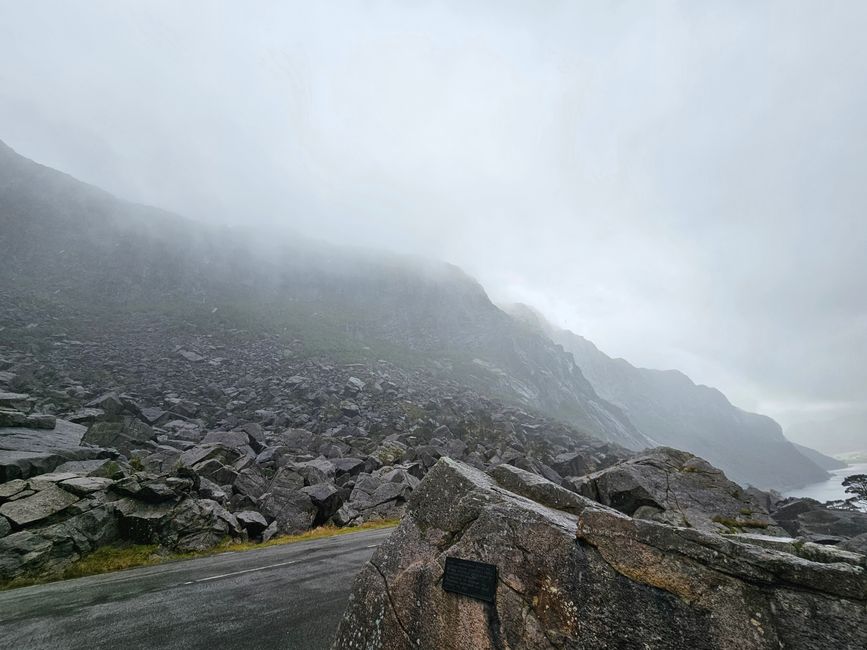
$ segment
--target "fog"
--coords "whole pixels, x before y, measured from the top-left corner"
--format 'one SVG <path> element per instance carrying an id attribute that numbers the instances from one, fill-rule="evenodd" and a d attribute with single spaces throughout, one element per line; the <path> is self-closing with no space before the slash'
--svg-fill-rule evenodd
<path id="1" fill-rule="evenodd" d="M 530 303 L 558 324 L 590 338 L 604 351 L 647 367 L 682 369 L 697 381 L 720 387 L 739 406 L 764 412 L 788 423 L 867 413 L 867 181 L 867 40 L 867 2 L 287 2 L 0 0 L 0 137 L 22 154 L 122 196 L 200 219 L 269 228 L 277 226 L 329 240 L 421 254 L 457 263 L 481 281 L 496 301 Z"/>

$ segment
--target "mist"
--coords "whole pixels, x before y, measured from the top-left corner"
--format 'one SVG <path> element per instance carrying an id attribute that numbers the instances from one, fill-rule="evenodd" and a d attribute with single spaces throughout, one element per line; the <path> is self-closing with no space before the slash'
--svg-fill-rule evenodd
<path id="1" fill-rule="evenodd" d="M 269 232 L 275 229 L 333 241 L 445 259 L 475 276 L 497 302 L 527 302 L 556 323 L 591 339 L 605 352 L 645 367 L 681 369 L 697 381 L 721 388 L 737 405 L 771 415 L 786 424 L 846 417 L 867 418 L 867 373 L 862 352 L 867 346 L 867 183 L 867 122 L 867 4 L 856 2 L 616 2 L 424 2 L 254 3 L 1 0 L 0 13 L 0 137 L 22 154 L 121 196 L 202 220 Z"/>

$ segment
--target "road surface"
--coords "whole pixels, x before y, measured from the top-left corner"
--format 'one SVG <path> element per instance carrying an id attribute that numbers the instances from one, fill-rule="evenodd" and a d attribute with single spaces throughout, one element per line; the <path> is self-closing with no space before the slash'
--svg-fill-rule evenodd
<path id="1" fill-rule="evenodd" d="M 391 529 L 362 532 L 245 552 L 239 552 L 0 592 L 0 646 L 3 650 L 74 649 L 135 650 L 139 649 L 208 650 L 253 648 L 260 650 L 273 648 L 304 649 L 328 648 L 345 606 L 354 576 L 380 543 L 391 533 Z"/>

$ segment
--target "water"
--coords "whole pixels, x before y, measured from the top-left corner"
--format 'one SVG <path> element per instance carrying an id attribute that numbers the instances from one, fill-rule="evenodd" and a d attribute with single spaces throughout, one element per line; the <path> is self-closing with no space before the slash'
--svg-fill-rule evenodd
<path id="1" fill-rule="evenodd" d="M 827 480 L 800 488 L 788 491 L 785 496 L 802 497 L 809 497 L 822 502 L 849 498 L 854 495 L 845 493 L 845 488 L 841 485 L 845 477 L 855 474 L 867 474 L 867 463 L 854 463 L 842 469 L 831 471 L 831 478 Z"/>

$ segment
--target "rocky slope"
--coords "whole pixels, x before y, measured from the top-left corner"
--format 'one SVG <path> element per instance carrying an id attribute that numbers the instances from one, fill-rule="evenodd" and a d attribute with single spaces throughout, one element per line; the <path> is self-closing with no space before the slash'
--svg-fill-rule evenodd
<path id="1" fill-rule="evenodd" d="M 28 308 L 47 307 L 53 319 L 65 322 L 87 318 L 92 329 L 110 328 L 117 313 L 147 313 L 156 325 L 167 327 L 173 321 L 222 322 L 253 333 L 278 332 L 289 339 L 300 338 L 308 351 L 327 353 L 331 359 L 387 359 L 406 367 L 429 366 L 478 390 L 554 416 L 590 434 L 638 450 L 650 443 L 618 409 L 598 396 L 568 353 L 516 322 L 490 302 L 480 285 L 452 266 L 391 255 L 337 248 L 282 233 L 252 234 L 198 224 L 152 208 L 130 204 L 24 158 L 0 142 L 0 287 L 22 308 L 26 322 Z"/>
<path id="2" fill-rule="evenodd" d="M 661 648 L 765 649 L 863 648 L 867 642 L 867 560 L 865 556 L 783 538 L 752 535 L 727 535 L 632 517 L 568 491 L 538 477 L 500 467 L 488 475 L 459 462 L 442 458 L 413 493 L 407 515 L 388 541 L 380 547 L 358 577 L 333 648 Z M 447 556 L 496 565 L 495 601 L 490 603 L 443 590 L 442 581 Z M 711 492 L 720 489 L 718 476 L 707 483 Z M 667 473 L 684 472 L 688 464 Z"/>
<path id="3" fill-rule="evenodd" d="M 744 411 L 732 405 L 720 391 L 706 386 L 697 385 L 684 374 L 674 370 L 662 371 L 635 367 L 625 360 L 608 357 L 591 342 L 569 331 L 553 327 L 533 311 L 523 306 L 514 306 L 510 311 L 545 334 L 571 354 L 598 394 L 619 407 L 635 426 L 656 443 L 690 451 L 721 468 L 735 481 L 763 488 L 787 489 L 825 480 L 829 475 L 814 459 L 805 455 L 784 437 L 781 427 L 772 418 Z"/>
<path id="4" fill-rule="evenodd" d="M 206 335 L 190 324 L 173 329 L 155 328 L 147 317 L 128 316 L 109 328 L 90 328 L 85 320 L 79 332 L 45 338 L 36 326 L 13 347 L 0 345 L 0 425 L 0 449 L 0 583 L 21 576 L 59 574 L 72 562 L 104 544 L 136 542 L 176 551 L 207 548 L 229 538 L 258 540 L 327 523 L 341 526 L 402 516 L 408 497 L 437 459 L 449 455 L 484 469 L 507 463 L 560 480 L 612 465 L 628 455 L 623 448 L 590 437 L 561 423 L 483 396 L 425 370 L 406 371 L 384 361 L 339 365 L 307 356 L 302 347 L 275 336 L 252 338 L 238 330 L 209 327 Z"/>

